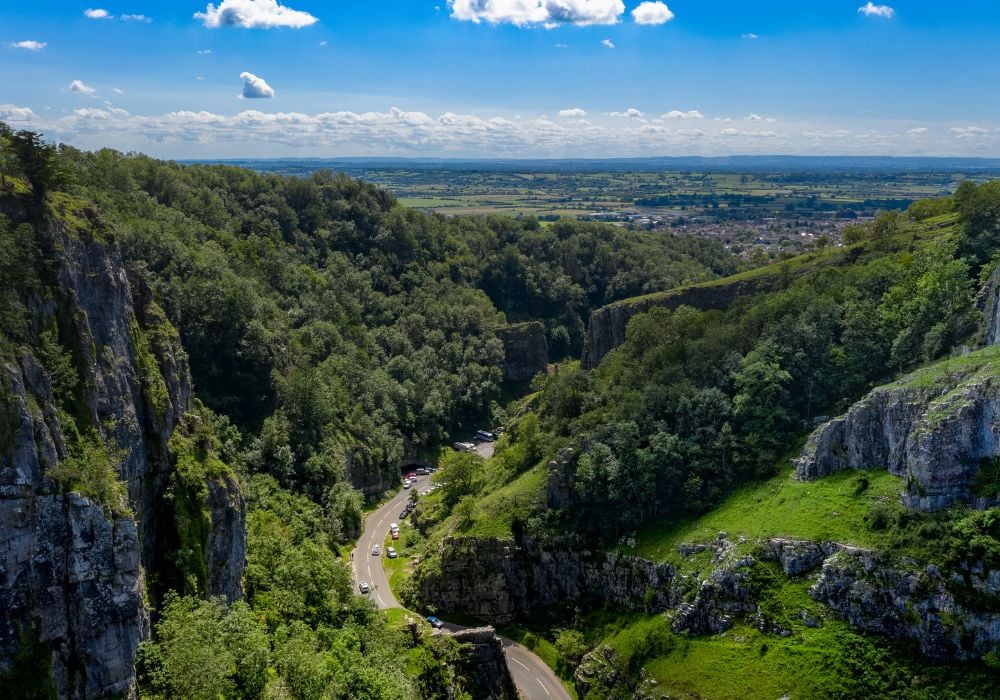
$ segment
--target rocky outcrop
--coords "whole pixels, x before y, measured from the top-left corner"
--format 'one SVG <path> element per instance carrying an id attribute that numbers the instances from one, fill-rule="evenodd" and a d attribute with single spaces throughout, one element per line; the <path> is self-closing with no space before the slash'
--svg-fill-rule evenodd
<path id="1" fill-rule="evenodd" d="M 503 345 L 504 350 L 503 379 L 504 383 L 512 385 L 525 385 L 537 374 L 546 372 L 548 365 L 548 347 L 543 323 L 535 321 L 524 323 L 508 325 L 497 330 L 497 336 Z"/>
<path id="2" fill-rule="evenodd" d="M 629 609 L 665 610 L 679 603 L 673 583 L 676 572 L 673 566 L 617 553 L 581 548 L 572 541 L 539 543 L 527 539 L 517 543 L 513 539 L 449 538 L 442 543 L 439 557 L 435 557 L 433 569 L 424 564 L 418 571 L 421 600 L 442 610 L 464 613 L 495 624 L 506 623 L 535 609 L 575 600 L 608 603 Z"/>
<path id="3" fill-rule="evenodd" d="M 0 354 L 0 675 L 10 669 L 22 644 L 32 638 L 39 672 L 51 673 L 58 696 L 80 698 L 134 695 L 134 660 L 138 642 L 149 635 L 144 570 L 165 581 L 176 564 L 176 521 L 167 492 L 178 476 L 170 440 L 193 406 L 191 383 L 184 351 L 137 270 L 129 275 L 115 246 L 103 240 L 97 222 L 93 234 L 49 223 L 36 225 L 37 242 L 47 262 L 45 294 L 34 297 L 30 311 L 35 327 L 55 329 L 60 349 L 71 361 L 79 382 L 73 398 L 57 403 L 46 368 L 28 349 Z M 216 478 L 204 489 L 207 501 L 196 505 L 208 513 L 206 591 L 232 600 L 240 596 L 245 553 L 245 531 L 240 493 L 234 477 Z M 56 482 L 49 471 L 71 457 L 92 466 L 102 460 L 113 467 L 128 496 L 121 503 L 100 501 L 108 494 L 65 493 L 66 487 L 87 479 Z M 80 220 L 97 220 L 92 211 Z"/>
<path id="4" fill-rule="evenodd" d="M 991 346 L 1000 344 L 1000 266 L 994 269 L 989 279 L 980 292 L 977 299 L 977 306 L 982 313 L 985 321 L 984 330 L 984 342 Z"/>
<path id="5" fill-rule="evenodd" d="M 668 291 L 620 301 L 600 308 L 592 313 L 585 336 L 581 364 L 584 369 L 595 369 L 605 355 L 625 342 L 626 329 L 629 321 L 635 316 L 658 306 L 673 310 L 681 306 L 689 306 L 698 310 L 725 310 L 741 297 L 782 289 L 790 283 L 792 276 L 778 271 L 769 271 L 765 273 L 690 286 Z"/>
<path id="6" fill-rule="evenodd" d="M 473 697 L 489 700 L 517 700 L 518 694 L 509 670 L 501 639 L 492 627 L 484 627 L 462 630 L 451 634 L 452 638 L 460 644 L 460 671 L 468 682 L 468 689 Z"/>
<path id="7" fill-rule="evenodd" d="M 825 561 L 818 581 L 811 589 L 810 594 L 852 625 L 866 631 L 890 637 L 913 640 L 925 655 L 935 660 L 975 660 L 996 649 L 1000 642 L 1000 613 L 970 609 L 958 601 L 951 589 L 967 585 L 959 574 L 949 582 L 935 565 L 903 567 L 879 552 L 842 546 L 839 551 Z M 979 596 L 984 600 L 1000 594 L 1000 576 L 991 574 L 979 577 L 972 585 L 973 599 Z"/>
<path id="8" fill-rule="evenodd" d="M 575 485 L 575 460 L 577 456 L 576 450 L 571 447 L 561 449 L 556 458 L 547 463 L 546 497 L 547 507 L 551 510 L 558 510 L 570 507 L 574 503 Z"/>
<path id="9" fill-rule="evenodd" d="M 915 509 L 936 511 L 958 503 L 984 508 L 1000 504 L 1000 493 L 976 485 L 981 473 L 1000 452 L 1000 373 L 995 365 L 1000 358 L 996 350 L 987 350 L 943 363 L 908 376 L 898 382 L 875 390 L 849 409 L 848 413 L 823 425 L 812 434 L 796 464 L 796 476 L 802 479 L 816 479 L 844 469 L 885 469 L 906 479 L 903 501 Z"/>
<path id="10" fill-rule="evenodd" d="M 394 466 L 377 463 L 372 457 L 368 448 L 361 445 L 356 445 L 345 450 L 344 457 L 344 478 L 354 488 L 362 492 L 366 499 L 372 502 L 391 489 L 398 486 L 401 480 L 401 471 Z"/>

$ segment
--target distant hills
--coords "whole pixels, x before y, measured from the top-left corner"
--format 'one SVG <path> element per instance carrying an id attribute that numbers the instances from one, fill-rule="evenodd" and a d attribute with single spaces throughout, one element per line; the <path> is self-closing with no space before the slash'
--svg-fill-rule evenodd
<path id="1" fill-rule="evenodd" d="M 351 171 L 362 169 L 455 170 L 460 171 L 476 170 L 521 172 L 528 171 L 567 172 L 646 171 L 727 171 L 750 172 L 760 171 L 885 172 L 945 172 L 1000 173 L 1000 158 L 857 156 L 776 156 L 668 157 L 605 159 L 478 159 L 367 157 L 200 160 L 180 161 L 186 163 L 228 164 L 265 172 L 306 173 L 324 169 Z"/>

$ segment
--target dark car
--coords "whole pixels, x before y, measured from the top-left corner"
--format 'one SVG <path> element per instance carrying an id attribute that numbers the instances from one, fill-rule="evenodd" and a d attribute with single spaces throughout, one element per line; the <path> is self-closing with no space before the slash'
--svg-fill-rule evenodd
<path id="1" fill-rule="evenodd" d="M 404 509 L 399 515 L 399 519 L 401 520 L 405 520 L 408 516 L 410 513 L 409 509 Z"/>
<path id="2" fill-rule="evenodd" d="M 428 616 L 427 621 L 436 629 L 440 629 L 444 627 L 444 623 L 438 618 L 434 616 Z"/>
<path id="3" fill-rule="evenodd" d="M 486 442 L 491 442 L 496 440 L 496 436 L 492 433 L 484 430 L 477 431 L 475 436 L 478 440 Z"/>

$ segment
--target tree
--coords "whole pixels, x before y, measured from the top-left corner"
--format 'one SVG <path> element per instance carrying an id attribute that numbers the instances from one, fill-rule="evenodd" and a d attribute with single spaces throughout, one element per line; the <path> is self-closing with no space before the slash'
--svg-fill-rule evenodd
<path id="1" fill-rule="evenodd" d="M 49 190 L 56 188 L 66 181 L 66 173 L 58 161 L 56 146 L 43 142 L 42 135 L 31 131 L 23 130 L 13 134 L 12 144 L 20 166 L 32 189 L 32 197 L 35 204 L 39 206 L 43 203 Z"/>
<path id="2" fill-rule="evenodd" d="M 477 490 L 476 485 L 482 470 L 484 462 L 483 458 L 473 453 L 447 451 L 441 459 L 437 480 L 442 484 L 443 498 L 447 507 L 452 508 L 464 497 L 471 495 Z"/>

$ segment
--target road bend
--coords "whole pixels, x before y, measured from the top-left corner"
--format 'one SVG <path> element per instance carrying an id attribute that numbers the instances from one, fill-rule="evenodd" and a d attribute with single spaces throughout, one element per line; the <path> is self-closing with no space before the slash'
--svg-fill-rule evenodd
<path id="1" fill-rule="evenodd" d="M 378 556 L 371 554 L 376 544 L 382 548 L 391 523 L 401 523 L 399 516 L 409 498 L 410 490 L 403 489 L 392 499 L 366 517 L 363 531 L 352 556 L 352 566 L 356 585 L 362 581 L 368 582 L 371 589 L 370 594 L 380 609 L 402 608 L 392 591 L 382 565 L 383 550 Z M 511 675 L 521 695 L 528 700 L 570 700 L 570 696 L 555 673 L 538 657 L 527 648 L 509 639 L 501 637 Z M 424 490 L 429 485 L 430 477 L 418 475 L 414 490 Z M 447 622 L 444 629 L 453 632 L 466 628 Z"/>

